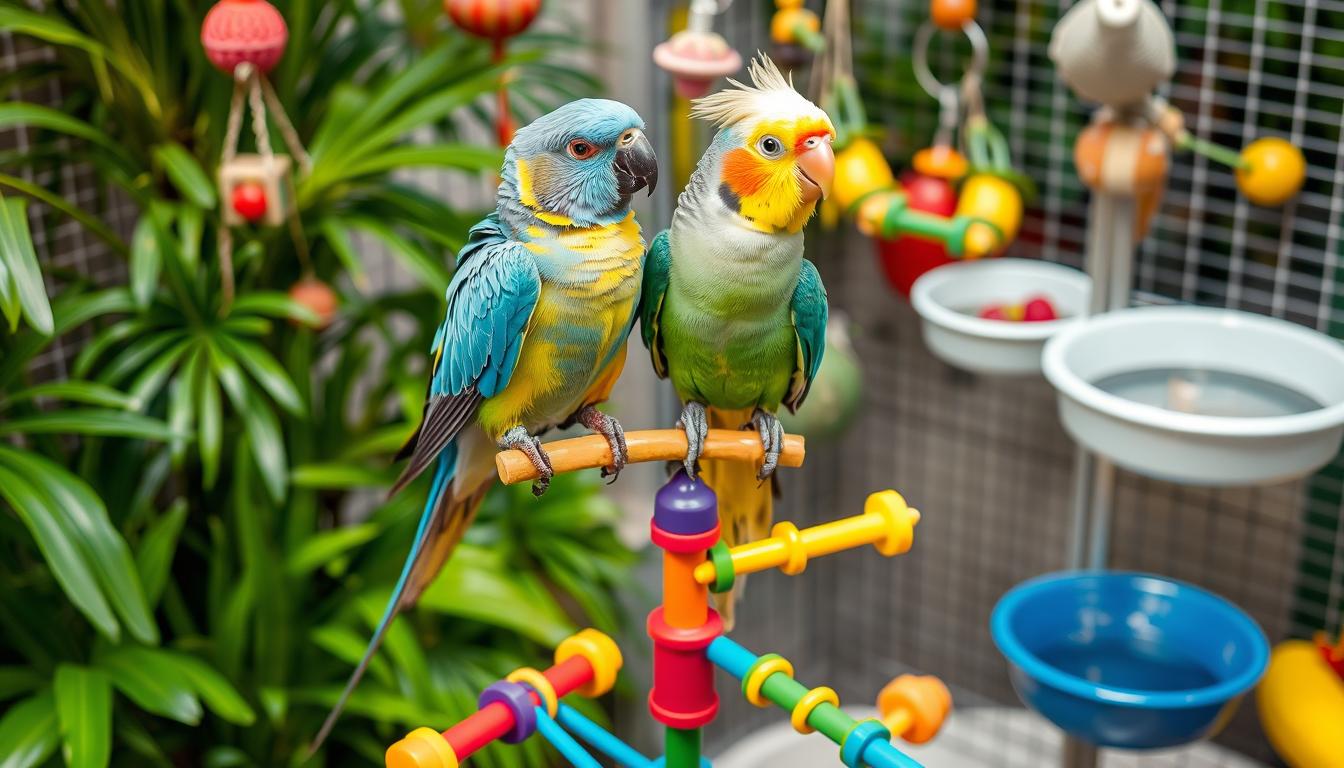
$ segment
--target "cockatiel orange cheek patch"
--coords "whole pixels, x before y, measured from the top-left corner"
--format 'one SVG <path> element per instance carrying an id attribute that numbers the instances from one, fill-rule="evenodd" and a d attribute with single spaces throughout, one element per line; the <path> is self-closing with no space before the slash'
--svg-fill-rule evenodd
<path id="1" fill-rule="evenodd" d="M 721 174 L 722 180 L 728 184 L 736 194 L 742 197 L 754 195 L 769 181 L 770 172 L 765 163 L 745 148 L 738 148 L 729 152 L 724 159 Z"/>

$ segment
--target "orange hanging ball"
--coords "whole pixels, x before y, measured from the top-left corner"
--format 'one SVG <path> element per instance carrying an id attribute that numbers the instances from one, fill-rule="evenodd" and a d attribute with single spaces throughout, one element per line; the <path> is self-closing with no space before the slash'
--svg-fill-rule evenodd
<path id="1" fill-rule="evenodd" d="M 237 66 L 244 62 L 250 63 L 263 73 L 272 69 L 283 55 L 288 37 L 287 27 L 283 17 L 276 8 L 264 0 L 220 0 L 206 15 L 201 28 L 201 42 L 208 58 L 217 68 L 231 75 Z"/>
<path id="2" fill-rule="evenodd" d="M 535 19 L 540 12 L 541 0 L 444 0 L 444 10 L 455 24 L 472 35 L 491 40 L 501 40 L 522 33 Z"/>

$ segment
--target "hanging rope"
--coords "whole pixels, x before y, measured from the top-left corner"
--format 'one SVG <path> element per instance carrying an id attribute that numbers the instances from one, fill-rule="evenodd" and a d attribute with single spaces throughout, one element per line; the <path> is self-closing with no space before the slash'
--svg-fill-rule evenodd
<path id="1" fill-rule="evenodd" d="M 257 153 L 262 159 L 268 179 L 277 172 L 267 119 L 273 116 L 283 140 L 298 166 L 301 176 L 307 176 L 311 171 L 311 159 L 303 146 L 297 131 L 287 116 L 272 86 L 250 62 L 242 62 L 234 70 L 234 84 L 221 158 L 221 166 L 236 161 L 241 136 L 244 113 L 250 108 L 252 115 L 251 126 Z M 226 314 L 234 299 L 236 290 L 233 259 L 234 241 L 233 233 L 222 210 L 217 242 L 222 294 L 221 315 Z M 309 277 L 313 271 L 309 257 L 308 246 L 297 211 L 291 204 L 286 213 L 288 229 L 304 274 Z M 221 200 L 221 206 L 231 204 L 226 200 Z"/>

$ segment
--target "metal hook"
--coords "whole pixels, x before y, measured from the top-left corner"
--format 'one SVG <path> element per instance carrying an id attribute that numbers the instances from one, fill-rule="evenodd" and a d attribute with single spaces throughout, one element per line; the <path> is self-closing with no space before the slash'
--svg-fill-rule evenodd
<path id="1" fill-rule="evenodd" d="M 944 89 L 952 87 L 943 83 L 933 74 L 928 61 L 929 47 L 933 37 L 938 28 L 930 22 L 926 21 L 916 31 L 913 46 L 913 69 L 917 81 L 928 94 L 941 102 Z M 989 56 L 989 46 L 988 41 L 981 27 L 973 21 L 969 21 L 961 28 L 971 44 L 972 54 L 970 65 L 959 82 L 966 83 L 969 79 L 978 82 L 987 69 Z"/>

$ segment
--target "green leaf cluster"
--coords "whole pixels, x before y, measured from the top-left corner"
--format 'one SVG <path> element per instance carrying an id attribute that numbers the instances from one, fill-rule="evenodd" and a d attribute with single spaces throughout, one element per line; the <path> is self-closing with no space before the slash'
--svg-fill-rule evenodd
<path id="1" fill-rule="evenodd" d="M 221 197 L 214 183 L 232 83 L 207 63 L 195 32 L 211 2 L 188 0 L 73 0 L 42 4 L 0 0 L 0 30 L 50 50 L 3 73 L 6 93 L 60 94 L 57 103 L 0 102 L 0 129 L 24 132 L 24 151 L 0 151 L 0 697 L 0 768 L 205 765 L 210 766 L 369 764 L 410 727 L 449 723 L 474 710 L 476 691 L 517 665 L 544 666 L 551 645 L 581 624 L 616 630 L 623 620 L 614 596 L 635 557 L 612 534 L 613 511 L 593 479 L 559 479 L 542 503 L 506 489 L 490 496 L 478 524 L 416 610 L 398 619 L 328 747 L 305 764 L 307 744 L 357 659 L 397 576 L 427 491 L 423 481 L 391 501 L 381 499 L 395 472 L 391 460 L 420 415 L 426 359 L 456 249 L 481 211 L 461 210 L 415 184 L 407 169 L 434 169 L 478 185 L 499 167 L 501 153 L 462 138 L 490 122 L 493 90 L 507 68 L 519 119 L 599 89 L 592 77 L 554 62 L 579 35 L 525 34 L 498 63 L 483 44 L 450 29 L 436 0 L 400 0 L 397 16 L 376 0 L 273 0 L 291 29 L 287 53 L 270 77 L 313 158 L 311 174 L 296 180 L 297 229 L 245 228 L 234 232 L 235 301 L 223 302 L 218 250 Z M 118 262 L 111 281 L 42 265 L 41 237 L 73 222 Z M 340 310 L 329 326 L 288 292 L 299 278 L 317 278 L 337 291 Z M 375 294 L 367 266 L 371 247 L 390 255 L 411 278 L 408 287 Z M 482 766 L 542 766 L 550 759 L 536 743 L 481 754 Z M 72 197 L 60 181 L 72 172 L 92 178 L 95 194 Z M 133 217 L 104 220 L 105 211 L 129 206 Z"/>

